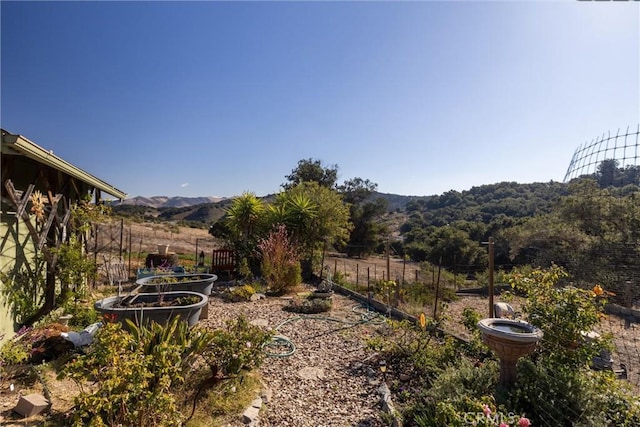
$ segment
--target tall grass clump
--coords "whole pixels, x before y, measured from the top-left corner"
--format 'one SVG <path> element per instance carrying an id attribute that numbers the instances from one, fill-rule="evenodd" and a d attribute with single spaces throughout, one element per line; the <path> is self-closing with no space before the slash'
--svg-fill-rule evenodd
<path id="1" fill-rule="evenodd" d="M 262 273 L 265 280 L 270 291 L 275 294 L 283 294 L 295 287 L 302 281 L 301 274 L 300 257 L 297 246 L 290 237 L 284 225 L 279 225 L 258 243 L 258 247 L 262 255 L 261 260 Z"/>

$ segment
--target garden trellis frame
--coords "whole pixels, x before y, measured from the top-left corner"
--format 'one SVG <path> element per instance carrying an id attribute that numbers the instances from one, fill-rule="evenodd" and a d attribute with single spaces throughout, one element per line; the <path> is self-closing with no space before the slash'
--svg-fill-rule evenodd
<path id="1" fill-rule="evenodd" d="M 610 131 L 603 135 L 590 142 L 579 146 L 574 153 L 564 178 L 564 182 L 568 182 L 575 178 L 587 175 L 596 174 L 599 165 L 605 160 L 611 159 L 619 162 L 619 166 L 624 169 L 629 166 L 640 166 L 640 123 L 636 128 L 635 132 L 630 132 L 628 126 L 625 133 L 621 134 L 619 128 L 616 134 L 612 136 Z"/>

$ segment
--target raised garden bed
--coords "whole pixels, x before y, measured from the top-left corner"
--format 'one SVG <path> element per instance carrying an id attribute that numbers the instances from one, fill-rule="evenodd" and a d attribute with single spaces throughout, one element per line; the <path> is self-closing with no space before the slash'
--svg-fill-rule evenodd
<path id="1" fill-rule="evenodd" d="M 99 312 L 108 320 L 125 324 L 125 319 L 129 319 L 136 324 L 144 324 L 152 321 L 164 325 L 170 322 L 174 317 L 178 316 L 192 326 L 198 322 L 203 308 L 208 302 L 208 296 L 198 292 L 182 291 L 174 291 L 163 293 L 143 293 L 125 296 L 113 296 L 98 300 L 95 304 L 95 309 Z"/>
<path id="2" fill-rule="evenodd" d="M 195 273 L 197 274 L 180 274 L 158 275 L 146 277 L 137 280 L 136 284 L 142 287 L 142 292 L 177 291 L 186 291 L 197 292 L 207 296 L 211 295 L 214 283 L 217 279 L 216 274 Z"/>

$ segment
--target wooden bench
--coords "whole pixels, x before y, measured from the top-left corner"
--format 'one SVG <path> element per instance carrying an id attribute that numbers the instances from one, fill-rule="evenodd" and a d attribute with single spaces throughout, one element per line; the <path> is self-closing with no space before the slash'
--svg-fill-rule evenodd
<path id="1" fill-rule="evenodd" d="M 228 249 L 219 249 L 217 250 L 213 250 L 212 257 L 212 261 L 211 270 L 213 274 L 222 275 L 220 274 L 225 273 L 229 279 L 233 277 L 235 272 L 236 264 L 235 265 L 236 260 L 235 251 Z"/>

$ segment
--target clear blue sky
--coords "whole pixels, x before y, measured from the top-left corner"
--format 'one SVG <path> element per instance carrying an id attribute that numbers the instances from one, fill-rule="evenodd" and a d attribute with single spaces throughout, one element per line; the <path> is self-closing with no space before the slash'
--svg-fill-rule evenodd
<path id="1" fill-rule="evenodd" d="M 581 2 L 571 0 L 546 2 L 1 2 L 1 126 L 8 131 L 20 134 L 133 196 L 233 196 L 249 190 L 261 196 L 276 192 L 300 159 L 313 158 L 339 167 L 339 181 L 355 177 L 373 180 L 381 192 L 409 195 L 430 195 L 504 181 L 524 183 L 562 181 L 575 148 L 605 133 L 640 123 L 640 4 L 636 2 Z"/>

